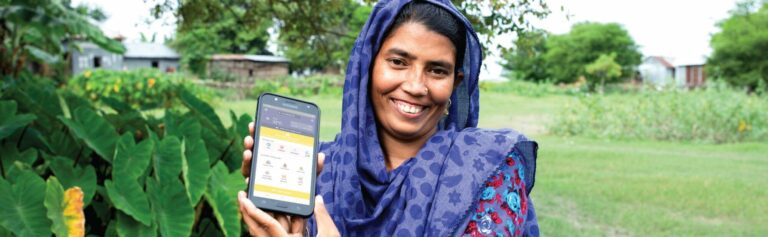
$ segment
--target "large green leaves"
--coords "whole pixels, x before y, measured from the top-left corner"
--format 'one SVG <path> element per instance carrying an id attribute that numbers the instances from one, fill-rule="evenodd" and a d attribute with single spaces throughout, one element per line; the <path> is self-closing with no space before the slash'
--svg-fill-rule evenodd
<path id="1" fill-rule="evenodd" d="M 35 120 L 36 116 L 31 114 L 16 114 L 17 110 L 17 103 L 14 101 L 0 101 L 0 139 L 7 138 L 5 137 L 9 136 L 18 129 L 25 126 L 34 120 Z"/>
<path id="2" fill-rule="evenodd" d="M 178 176 L 182 169 L 182 157 L 184 152 L 181 142 L 177 137 L 171 136 L 166 136 L 159 144 L 153 160 L 153 168 L 155 172 L 155 178 L 162 183 L 166 183 L 174 180 L 178 180 Z"/>
<path id="3" fill-rule="evenodd" d="M 125 237 L 153 237 L 157 235 L 157 226 L 154 224 L 150 226 L 146 226 L 127 215 L 122 212 L 116 212 L 117 220 L 117 225 L 116 229 L 118 236 Z"/>
<path id="4" fill-rule="evenodd" d="M 58 236 L 83 236 L 85 232 L 85 218 L 83 210 L 83 193 L 79 187 L 75 187 L 68 189 L 66 193 L 56 177 L 50 177 L 47 182 L 44 205 L 47 209 L 47 217 L 54 222 L 50 230 Z"/>
<path id="5" fill-rule="evenodd" d="M 182 166 L 182 175 L 186 189 L 186 192 L 191 204 L 195 205 L 203 194 L 206 188 L 208 181 L 210 170 L 208 166 L 208 157 L 204 142 L 199 138 L 194 139 L 188 139 L 184 141 L 184 145 L 185 149 Z"/>
<path id="6" fill-rule="evenodd" d="M 97 187 L 97 179 L 95 170 L 93 166 L 86 166 L 82 167 L 75 164 L 71 159 L 58 156 L 54 157 L 48 158 L 49 166 L 53 172 L 60 180 L 64 188 L 69 188 L 77 186 L 81 188 L 84 194 L 83 200 L 86 206 L 91 202 Z"/>
<path id="7" fill-rule="evenodd" d="M 152 217 L 150 212 L 150 208 L 147 196 L 138 181 L 138 177 L 143 174 L 148 166 L 153 146 L 152 141 L 148 139 L 138 144 L 135 144 L 131 134 L 128 133 L 121 137 L 116 150 L 114 160 L 113 179 L 105 181 L 105 186 L 110 199 L 117 208 L 141 223 L 147 226 L 152 225 Z"/>
<path id="8" fill-rule="evenodd" d="M 43 205 L 46 185 L 42 178 L 29 170 L 19 171 L 19 176 L 14 178 L 15 183 L 11 183 L 4 179 L 0 178 L 0 224 L 6 229 L 11 231 L 14 235 L 22 237 L 29 236 L 50 236 L 51 221 L 47 218 L 45 206 Z"/>
<path id="9" fill-rule="evenodd" d="M 212 168 L 210 182 L 209 180 L 208 188 L 205 193 L 205 198 L 211 206 L 214 211 L 214 215 L 218 221 L 220 227 L 226 236 L 240 236 L 240 214 L 238 210 L 237 196 L 237 192 L 243 189 L 245 185 L 241 175 L 237 171 L 230 173 L 225 165 L 219 162 Z"/>
<path id="10" fill-rule="evenodd" d="M 166 182 L 159 182 L 152 179 L 147 179 L 147 189 L 152 205 L 152 213 L 160 230 L 161 236 L 167 237 L 184 236 L 182 237 L 190 236 L 195 217 L 195 209 L 189 204 L 184 187 L 178 180 L 174 180 Z"/>
<path id="11" fill-rule="evenodd" d="M 74 135 L 83 140 L 87 145 L 108 162 L 111 162 L 114 153 L 115 145 L 119 136 L 112 125 L 107 122 L 107 120 L 97 114 L 94 110 L 82 106 L 75 109 L 73 114 L 74 120 L 59 116 L 59 119 L 72 131 Z"/>

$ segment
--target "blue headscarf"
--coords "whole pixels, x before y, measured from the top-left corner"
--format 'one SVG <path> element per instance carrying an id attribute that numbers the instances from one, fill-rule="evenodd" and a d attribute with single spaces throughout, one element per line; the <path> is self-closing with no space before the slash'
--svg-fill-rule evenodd
<path id="1" fill-rule="evenodd" d="M 410 0 L 383 0 L 376 5 L 356 41 L 348 63 L 344 87 L 341 132 L 333 142 L 321 145 L 321 152 L 326 153 L 326 161 L 317 181 L 317 194 L 322 195 L 326 206 L 342 236 L 448 236 L 463 232 L 466 218 L 478 196 L 478 191 L 486 179 L 503 164 L 504 155 L 516 146 L 524 154 L 526 167 L 525 178 L 527 190 L 531 190 L 533 183 L 536 145 L 518 133 L 510 130 L 482 130 L 476 128 L 479 112 L 479 95 L 478 80 L 482 59 L 482 51 L 477 36 L 468 20 L 447 0 L 433 0 L 427 1 L 448 11 L 466 28 L 467 34 L 465 55 L 460 70 L 464 72 L 465 78 L 451 95 L 452 104 L 449 115 L 440 122 L 438 130 L 421 149 L 414 158 L 408 160 L 392 171 L 387 171 L 385 160 L 377 135 L 376 120 L 369 98 L 370 69 L 387 31 L 400 11 Z M 317 232 L 313 217 L 309 222 L 311 233 Z"/>

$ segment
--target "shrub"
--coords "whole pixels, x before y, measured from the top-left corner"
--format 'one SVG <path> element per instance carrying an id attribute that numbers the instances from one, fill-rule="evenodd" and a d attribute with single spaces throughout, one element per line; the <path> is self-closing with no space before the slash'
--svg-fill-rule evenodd
<path id="1" fill-rule="evenodd" d="M 5 77 L 0 85 L 0 191 L 0 236 L 50 236 L 54 232 L 58 237 L 71 234 L 103 236 L 191 236 L 238 236 L 242 234 L 236 192 L 245 188 L 239 170 L 243 148 L 240 141 L 248 133 L 247 123 L 253 119 L 246 115 L 238 117 L 231 113 L 233 125 L 226 128 L 210 106 L 182 88 L 177 90 L 180 108 L 168 108 L 162 118 L 146 117 L 121 100 L 100 96 L 95 98 L 116 112 L 106 112 L 97 108 L 90 100 L 65 90 L 56 90 L 49 79 L 17 78 Z"/>
<path id="2" fill-rule="evenodd" d="M 182 74 L 169 74 L 153 69 L 141 69 L 137 70 L 126 71 L 104 70 L 89 70 L 71 79 L 68 83 L 71 90 L 92 100 L 96 101 L 103 97 L 111 97 L 129 105 L 134 108 L 148 109 L 157 108 L 169 108 L 175 105 L 179 104 L 179 98 L 180 90 L 185 90 L 190 92 L 206 101 L 211 102 L 214 97 L 214 93 L 206 87 L 199 86 Z"/>
<path id="3" fill-rule="evenodd" d="M 768 141 L 768 98 L 752 95 L 731 89 L 721 84 L 712 83 L 711 87 L 698 90 L 674 90 L 660 91 L 646 90 L 626 95 L 615 94 L 607 95 L 585 95 L 580 97 L 577 103 L 571 104 L 557 116 L 549 129 L 552 133 L 565 135 L 581 135 L 601 138 L 624 139 L 645 139 L 690 141 L 714 143 L 749 141 Z"/>
<path id="4" fill-rule="evenodd" d="M 543 82 L 539 83 L 512 79 L 505 82 L 492 82 L 484 81 L 480 82 L 480 87 L 481 91 L 486 91 L 506 93 L 523 96 L 534 97 L 538 97 L 555 94 L 577 94 L 586 89 L 586 87 L 580 84 L 558 86 L 547 82 Z"/>
<path id="5" fill-rule="evenodd" d="M 318 74 L 306 77 L 293 77 L 289 76 L 277 78 L 273 80 L 257 80 L 253 88 L 252 88 L 250 96 L 255 98 L 264 92 L 269 92 L 286 95 L 303 96 L 323 94 L 341 95 L 343 90 L 344 75 L 334 75 Z"/>

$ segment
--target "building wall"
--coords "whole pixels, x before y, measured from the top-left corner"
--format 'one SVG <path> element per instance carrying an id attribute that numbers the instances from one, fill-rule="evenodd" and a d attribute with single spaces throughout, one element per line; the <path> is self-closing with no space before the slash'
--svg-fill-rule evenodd
<path id="1" fill-rule="evenodd" d="M 645 83 L 650 83 L 659 86 L 665 85 L 669 83 L 673 83 L 674 77 L 673 70 L 664 66 L 664 65 L 655 60 L 650 59 L 645 61 L 639 66 L 639 70 Z"/>
<path id="2" fill-rule="evenodd" d="M 123 60 L 122 55 L 116 54 L 109 52 L 89 43 L 80 44 L 82 51 L 76 50 L 71 50 L 71 71 L 73 75 L 79 74 L 86 70 L 92 70 L 97 68 L 96 65 L 97 61 L 101 64 L 98 68 L 107 69 L 118 70 L 122 68 Z"/>
<path id="3" fill-rule="evenodd" d="M 704 65 L 686 65 L 684 66 L 678 66 L 676 70 L 676 82 L 681 86 L 690 87 L 688 88 L 704 86 L 706 82 L 706 75 L 704 69 Z"/>
<path id="4" fill-rule="evenodd" d="M 250 81 L 254 81 L 260 79 L 271 79 L 277 77 L 288 75 L 288 63 L 282 63 L 256 62 L 245 60 L 217 60 L 215 61 L 211 61 L 208 66 L 208 70 L 209 74 L 215 71 L 224 72 L 229 74 L 241 80 Z"/>
<path id="5" fill-rule="evenodd" d="M 174 71 L 178 71 L 179 67 L 179 60 L 173 59 L 168 59 L 146 58 L 123 58 L 123 68 L 128 70 L 144 68 L 152 68 L 153 61 L 156 61 L 158 64 L 158 69 L 165 72 Z"/>

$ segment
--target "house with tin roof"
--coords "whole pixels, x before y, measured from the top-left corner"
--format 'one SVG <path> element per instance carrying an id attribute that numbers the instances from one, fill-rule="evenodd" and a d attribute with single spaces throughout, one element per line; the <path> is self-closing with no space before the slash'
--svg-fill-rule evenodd
<path id="1" fill-rule="evenodd" d="M 706 75 L 704 69 L 705 65 L 705 61 L 703 57 L 699 58 L 675 59 L 659 56 L 650 56 L 645 58 L 638 68 L 642 82 L 659 87 L 671 85 L 679 87 L 694 88 L 704 86 L 706 81 Z"/>
<path id="2" fill-rule="evenodd" d="M 125 70 L 144 68 L 156 68 L 168 72 L 173 72 L 179 70 L 179 62 L 180 56 L 171 48 L 162 44 L 152 43 L 123 43 L 127 51 L 122 55 L 113 53 L 105 50 L 92 43 L 86 42 L 78 43 L 80 49 L 70 49 L 70 69 L 73 74 L 79 74 L 86 70 L 100 69 Z"/>

